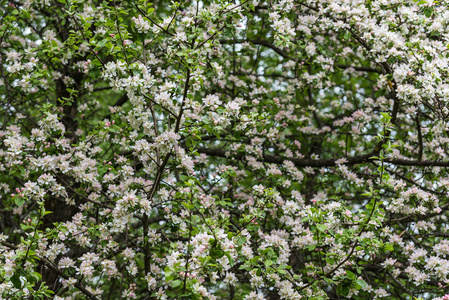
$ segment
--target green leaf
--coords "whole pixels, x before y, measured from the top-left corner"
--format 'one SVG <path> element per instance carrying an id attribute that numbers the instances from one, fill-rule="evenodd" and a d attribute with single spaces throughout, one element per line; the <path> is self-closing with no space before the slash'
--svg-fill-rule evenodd
<path id="1" fill-rule="evenodd" d="M 228 252 L 225 252 L 225 254 L 228 259 L 231 266 L 235 265 L 234 264 L 234 260 Z"/>
<path id="2" fill-rule="evenodd" d="M 361 279 L 357 279 L 356 282 L 357 286 L 358 285 L 362 288 L 366 288 L 367 285 L 365 281 Z"/>
<path id="3" fill-rule="evenodd" d="M 224 256 L 224 251 L 218 249 L 214 249 L 210 251 L 210 253 L 211 257 L 216 258 L 220 258 Z"/>
<path id="4" fill-rule="evenodd" d="M 323 224 L 318 224 L 316 225 L 318 230 L 322 232 L 326 231 L 327 230 L 327 226 Z"/>
<path id="5" fill-rule="evenodd" d="M 356 276 L 355 275 L 354 273 L 350 271 L 346 271 L 346 274 L 349 279 L 354 280 Z"/>
<path id="6" fill-rule="evenodd" d="M 32 272 L 31 275 L 32 277 L 36 279 L 36 281 L 41 281 L 42 279 L 42 277 L 40 273 L 36 272 Z"/>
<path id="7" fill-rule="evenodd" d="M 388 243 L 386 244 L 385 245 L 385 249 L 388 251 L 393 251 L 394 249 L 394 248 L 393 244 L 389 243 Z"/>
<path id="8" fill-rule="evenodd" d="M 17 273 L 13 275 L 10 279 L 13 284 L 15 288 L 20 289 L 21 289 L 21 285 L 22 285 L 21 283 L 19 273 L 18 275 Z"/>
<path id="9" fill-rule="evenodd" d="M 169 295 L 170 299 L 175 299 L 177 295 L 175 292 L 171 291 L 167 291 L 166 293 L 168 297 Z"/>
<path id="10" fill-rule="evenodd" d="M 175 280 L 170 283 L 170 286 L 174 288 L 175 288 L 181 285 L 182 283 L 182 281 L 178 279 L 179 280 Z"/>
<path id="11" fill-rule="evenodd" d="M 21 206 L 25 203 L 25 199 L 23 197 L 17 196 L 14 199 L 14 201 L 17 206 Z"/>
<path id="12" fill-rule="evenodd" d="M 345 297 L 349 294 L 349 287 L 347 285 L 341 284 L 337 286 L 337 291 L 336 289 L 337 295 Z"/>
<path id="13" fill-rule="evenodd" d="M 334 284 L 334 280 L 333 280 L 330 278 L 325 277 L 322 279 L 328 283 L 333 284 Z"/>

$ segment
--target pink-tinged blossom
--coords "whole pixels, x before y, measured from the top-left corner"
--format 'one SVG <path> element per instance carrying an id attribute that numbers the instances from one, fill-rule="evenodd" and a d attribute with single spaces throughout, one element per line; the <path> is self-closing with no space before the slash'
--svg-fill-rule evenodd
<path id="1" fill-rule="evenodd" d="M 5 275 L 4 276 L 8 278 L 13 276 L 14 272 L 15 262 L 9 259 L 6 259 L 4 264 L 3 266 L 3 270 L 5 273 Z"/>

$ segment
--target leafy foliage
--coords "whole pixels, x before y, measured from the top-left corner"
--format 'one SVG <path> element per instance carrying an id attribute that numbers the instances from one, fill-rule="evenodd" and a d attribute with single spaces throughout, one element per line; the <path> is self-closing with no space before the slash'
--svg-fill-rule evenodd
<path id="1" fill-rule="evenodd" d="M 234 1 L 198 1 L 172 2 L 72 0 L 0 1 L 0 187 L 0 299 L 343 299 L 449 299 L 448 196 L 448 47 L 449 1 L 356 0 Z"/>

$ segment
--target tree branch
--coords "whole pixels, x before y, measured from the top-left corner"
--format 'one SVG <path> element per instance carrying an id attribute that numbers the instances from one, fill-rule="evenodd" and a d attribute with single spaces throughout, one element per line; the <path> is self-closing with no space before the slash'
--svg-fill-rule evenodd
<path id="1" fill-rule="evenodd" d="M 60 276 L 66 279 L 69 279 L 69 276 L 66 275 L 51 262 L 45 258 L 36 256 L 41 262 L 54 272 L 58 274 Z M 89 291 L 80 283 L 78 279 L 77 278 L 77 282 L 73 285 L 78 289 L 90 299 L 98 299 L 96 296 Z M 15 245 L 5 241 L 1 241 L 0 243 L 4 246 L 5 246 L 11 249 L 16 250 L 19 248 Z"/>

